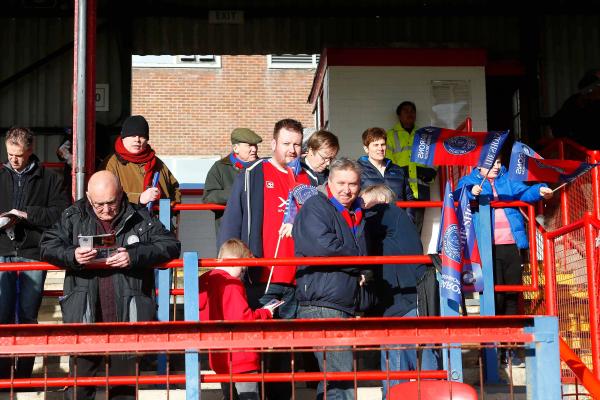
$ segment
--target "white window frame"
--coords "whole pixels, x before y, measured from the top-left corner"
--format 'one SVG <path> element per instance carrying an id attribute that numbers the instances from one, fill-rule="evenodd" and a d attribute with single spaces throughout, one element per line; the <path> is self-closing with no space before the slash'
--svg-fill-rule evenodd
<path id="1" fill-rule="evenodd" d="M 132 55 L 132 62 L 131 64 L 133 68 L 221 68 L 221 56 L 215 55 L 170 55 L 146 56 Z M 144 57 L 149 57 L 148 61 L 144 60 Z"/>
<path id="2" fill-rule="evenodd" d="M 311 54 L 313 55 L 305 54 L 282 54 L 280 55 L 267 55 L 267 64 L 269 69 L 315 69 L 318 67 L 319 59 L 320 54 Z M 273 63 L 273 56 L 281 56 L 290 57 L 301 56 L 303 57 L 310 56 L 312 60 L 311 64 L 306 63 L 282 62 L 277 62 Z"/>

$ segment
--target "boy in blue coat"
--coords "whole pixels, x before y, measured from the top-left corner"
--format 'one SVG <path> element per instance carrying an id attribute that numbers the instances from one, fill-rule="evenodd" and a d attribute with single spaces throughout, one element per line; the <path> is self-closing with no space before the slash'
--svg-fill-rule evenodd
<path id="1" fill-rule="evenodd" d="M 493 235 L 494 281 L 495 285 L 522 285 L 522 261 L 520 250 L 529 249 L 529 243 L 523 217 L 518 208 L 494 208 L 492 216 Z M 480 167 L 473 170 L 471 174 L 460 179 L 457 188 L 457 194 L 464 185 L 468 190 L 469 197 L 473 199 L 478 196 L 488 196 L 490 200 L 509 201 L 521 201 L 533 203 L 542 199 L 549 199 L 553 196 L 553 192 L 545 183 L 527 185 L 522 182 L 509 179 L 506 168 L 501 165 L 501 160 L 497 159 L 491 169 Z M 496 315 L 510 315 L 517 314 L 518 295 L 514 292 L 496 292 L 495 297 Z M 504 352 L 501 357 L 502 363 L 508 363 L 508 358 Z M 474 223 L 478 222 L 478 214 L 474 214 Z"/>

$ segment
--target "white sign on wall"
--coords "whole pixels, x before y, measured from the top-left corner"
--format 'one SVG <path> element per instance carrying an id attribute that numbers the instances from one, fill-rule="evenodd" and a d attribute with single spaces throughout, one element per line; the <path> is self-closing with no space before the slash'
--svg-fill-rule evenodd
<path id="1" fill-rule="evenodd" d="M 96 84 L 95 103 L 96 107 L 96 111 L 105 112 L 109 112 L 109 84 Z"/>
<path id="2" fill-rule="evenodd" d="M 471 115 L 471 99 L 470 84 L 468 80 L 431 80 L 432 125 L 438 127 L 454 129 L 464 121 L 466 117 Z"/>

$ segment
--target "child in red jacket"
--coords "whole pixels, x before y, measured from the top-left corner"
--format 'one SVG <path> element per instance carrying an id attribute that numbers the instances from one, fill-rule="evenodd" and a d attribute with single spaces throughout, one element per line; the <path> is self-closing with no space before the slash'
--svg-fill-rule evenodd
<path id="1" fill-rule="evenodd" d="M 255 310 L 250 309 L 247 300 L 245 288 L 241 279 L 247 268 L 239 266 L 217 267 L 201 276 L 199 281 L 200 295 L 199 293 L 200 315 L 200 321 L 215 320 L 264 320 L 272 318 L 273 307 L 266 307 Z M 251 373 L 259 371 L 259 354 L 255 352 L 244 352 L 214 353 L 210 352 L 209 357 L 210 368 L 219 374 Z M 242 400 L 259 399 L 258 382 L 235 382 L 235 389 L 226 383 L 222 383 L 222 388 L 225 399 L 229 399 L 231 391 L 235 398 Z M 231 239 L 222 244 L 217 258 L 251 258 L 252 254 L 246 245 L 238 239 Z"/>

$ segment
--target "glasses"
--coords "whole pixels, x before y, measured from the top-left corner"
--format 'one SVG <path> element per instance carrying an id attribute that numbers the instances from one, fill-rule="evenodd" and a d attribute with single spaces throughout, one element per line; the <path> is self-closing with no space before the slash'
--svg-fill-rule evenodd
<path id="1" fill-rule="evenodd" d="M 103 210 L 106 205 L 109 209 L 113 209 L 117 207 L 119 200 L 120 199 L 114 199 L 114 200 L 103 202 L 94 202 L 90 200 L 91 206 L 97 210 Z"/>
<path id="2" fill-rule="evenodd" d="M 326 157 L 322 155 L 319 151 L 316 151 L 316 153 L 323 161 L 324 162 L 332 162 L 336 157 L 334 156 L 330 157 Z"/>

